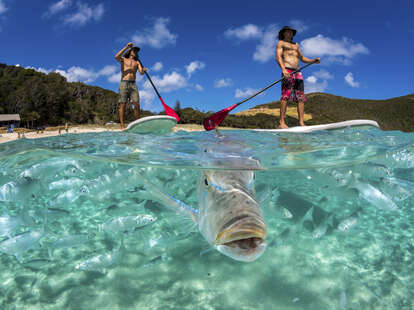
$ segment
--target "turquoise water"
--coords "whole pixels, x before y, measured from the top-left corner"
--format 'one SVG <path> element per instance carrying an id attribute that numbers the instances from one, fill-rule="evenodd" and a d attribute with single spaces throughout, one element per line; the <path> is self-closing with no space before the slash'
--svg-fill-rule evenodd
<path id="1" fill-rule="evenodd" d="M 223 131 L 219 137 L 210 132 L 181 132 L 160 136 L 127 134 L 110 132 L 61 136 L 34 140 L 23 139 L 0 145 L 0 309 L 382 309 L 414 309 L 414 229 L 414 134 L 382 131 L 371 127 L 357 127 L 308 134 L 280 134 L 249 131 Z M 197 185 L 204 170 L 254 170 L 256 192 L 267 227 L 267 248 L 260 258 L 250 263 L 237 262 L 211 248 L 192 221 L 164 206 L 143 181 L 148 180 L 157 188 L 194 208 L 198 208 Z M 259 164 L 249 165 L 245 158 L 255 158 Z"/>

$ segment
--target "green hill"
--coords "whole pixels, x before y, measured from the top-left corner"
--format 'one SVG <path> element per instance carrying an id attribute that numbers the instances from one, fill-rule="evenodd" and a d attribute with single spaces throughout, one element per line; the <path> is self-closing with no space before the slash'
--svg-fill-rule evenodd
<path id="1" fill-rule="evenodd" d="M 383 100 L 372 100 L 352 99 L 324 93 L 312 93 L 307 95 L 307 101 L 305 104 L 305 113 L 312 115 L 312 118 L 305 123 L 312 125 L 356 119 L 368 119 L 377 121 L 383 130 L 391 130 L 414 131 L 414 94 Z M 266 108 L 278 109 L 281 106 L 279 101 L 269 103 L 257 106 L 251 109 Z"/>
<path id="2" fill-rule="evenodd" d="M 92 86 L 77 82 L 75 83 L 67 82 L 65 78 L 59 74 L 55 73 L 46 74 L 30 69 L 26 69 L 19 67 L 0 64 L 0 114 L 20 114 L 23 124 L 30 126 L 58 125 L 66 122 L 80 124 L 93 123 L 98 124 L 102 124 L 111 120 L 115 120 L 119 119 L 118 112 L 117 94 L 115 92 L 98 87 Z M 126 114 L 126 120 L 132 121 L 133 117 L 131 109 L 127 109 Z M 142 111 L 142 116 L 153 115 L 148 111 Z"/>

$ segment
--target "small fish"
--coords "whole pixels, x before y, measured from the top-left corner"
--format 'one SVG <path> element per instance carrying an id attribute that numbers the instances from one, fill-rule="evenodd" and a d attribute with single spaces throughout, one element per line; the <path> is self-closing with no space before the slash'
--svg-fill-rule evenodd
<path id="1" fill-rule="evenodd" d="M 48 250 L 49 252 L 49 257 L 53 256 L 55 250 L 67 248 L 71 248 L 80 246 L 84 244 L 90 240 L 91 236 L 86 234 L 74 234 L 76 235 L 71 235 L 64 237 L 61 238 L 54 242 Z"/>
<path id="2" fill-rule="evenodd" d="M 44 231 L 42 230 L 40 231 L 28 231 L 9 239 L 4 240 L 0 244 L 0 252 L 2 252 L 9 255 L 13 255 L 19 260 L 21 254 L 36 246 L 39 241 L 44 235 Z"/>
<path id="3" fill-rule="evenodd" d="M 367 183 L 358 182 L 354 182 L 350 187 L 356 188 L 359 192 L 361 197 L 370 203 L 378 208 L 385 210 L 389 210 L 393 211 L 398 210 L 398 206 L 388 197 L 376 188 L 371 185 Z"/>
<path id="4" fill-rule="evenodd" d="M 105 272 L 106 269 L 115 267 L 117 265 L 121 262 L 122 256 L 124 249 L 123 238 L 121 238 L 121 243 L 120 247 L 109 252 L 98 255 L 90 258 L 76 265 L 75 268 L 76 270 L 89 271 Z"/>
<path id="5" fill-rule="evenodd" d="M 358 217 L 354 215 L 355 216 L 348 217 L 350 218 L 345 219 L 339 223 L 338 228 L 341 231 L 346 231 L 350 229 L 355 226 L 358 222 Z"/>
<path id="6" fill-rule="evenodd" d="M 20 227 L 24 225 L 24 223 L 23 219 L 19 216 L 10 216 L 6 215 L 0 217 L 0 237 L 6 237 L 11 238 L 12 234 Z"/>
<path id="7" fill-rule="evenodd" d="M 56 198 L 49 202 L 50 205 L 54 205 L 56 204 L 61 205 L 65 205 L 70 204 L 74 202 L 79 198 L 80 194 L 79 195 L 79 190 L 73 188 L 73 189 L 68 190 L 59 194 Z"/>
<path id="8" fill-rule="evenodd" d="M 46 268 L 51 265 L 52 261 L 48 259 L 34 259 L 23 263 L 22 265 L 25 267 L 36 271 L 37 270 L 41 270 Z"/>
<path id="9" fill-rule="evenodd" d="M 71 178 L 67 179 L 63 179 L 49 183 L 49 189 L 52 190 L 58 190 L 67 189 L 75 187 L 81 187 L 84 182 L 84 180 L 77 178 Z"/>
<path id="10" fill-rule="evenodd" d="M 172 260 L 170 259 L 172 258 L 166 255 L 168 254 L 164 253 L 163 254 L 153 258 L 143 265 L 143 267 L 152 267 L 152 266 L 160 264 L 166 261 Z"/>
<path id="11" fill-rule="evenodd" d="M 131 232 L 137 228 L 145 226 L 154 222 L 158 219 L 152 215 L 144 214 L 134 216 L 130 216 L 118 217 L 107 222 L 99 226 L 99 230 L 103 231 L 116 233 L 119 232 Z"/>
<path id="12" fill-rule="evenodd" d="M 315 229 L 312 234 L 313 239 L 317 239 L 322 237 L 327 232 L 328 228 L 333 226 L 333 215 L 330 215 L 326 220 L 322 221 L 318 227 L 316 228 Z"/>

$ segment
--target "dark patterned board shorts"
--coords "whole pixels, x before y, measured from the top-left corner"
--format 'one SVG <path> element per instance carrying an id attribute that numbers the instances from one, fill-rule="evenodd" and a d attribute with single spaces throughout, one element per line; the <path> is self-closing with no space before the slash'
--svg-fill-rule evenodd
<path id="1" fill-rule="evenodd" d="M 138 102 L 139 104 L 139 95 L 135 80 L 131 81 L 123 80 L 120 82 L 119 91 L 119 98 L 118 102 L 121 103 L 127 103 L 129 100 L 131 103 Z"/>
<path id="2" fill-rule="evenodd" d="M 281 101 L 287 101 L 291 99 L 295 102 L 305 102 L 306 98 L 304 92 L 304 83 L 302 74 L 299 70 L 298 72 L 291 74 L 287 80 L 286 78 L 282 80 L 282 90 Z M 290 73 L 296 70 L 295 69 L 285 68 Z"/>

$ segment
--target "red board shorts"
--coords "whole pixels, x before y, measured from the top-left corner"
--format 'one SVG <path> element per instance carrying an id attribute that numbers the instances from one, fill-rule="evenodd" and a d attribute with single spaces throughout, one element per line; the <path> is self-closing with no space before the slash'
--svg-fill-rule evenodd
<path id="1" fill-rule="evenodd" d="M 285 77 L 282 81 L 282 90 L 281 101 L 287 101 L 291 99 L 295 102 L 305 102 L 306 98 L 304 92 L 304 83 L 302 74 L 299 70 L 298 72 L 292 74 L 286 79 Z M 285 69 L 290 73 L 297 69 L 287 68 Z"/>

